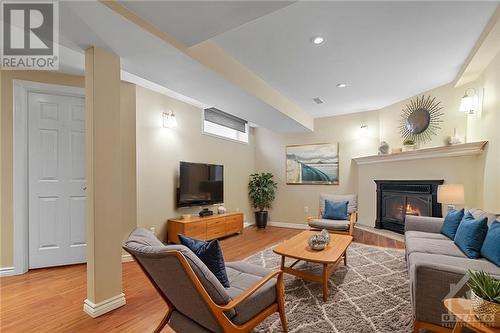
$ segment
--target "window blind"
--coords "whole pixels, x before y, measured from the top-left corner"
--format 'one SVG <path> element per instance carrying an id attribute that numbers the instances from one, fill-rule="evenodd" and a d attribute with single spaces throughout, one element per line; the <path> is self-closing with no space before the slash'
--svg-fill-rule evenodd
<path id="1" fill-rule="evenodd" d="M 236 130 L 243 133 L 246 133 L 246 127 L 247 121 L 244 120 L 215 108 L 209 108 L 204 110 L 204 119 L 207 121 L 223 126 Z"/>

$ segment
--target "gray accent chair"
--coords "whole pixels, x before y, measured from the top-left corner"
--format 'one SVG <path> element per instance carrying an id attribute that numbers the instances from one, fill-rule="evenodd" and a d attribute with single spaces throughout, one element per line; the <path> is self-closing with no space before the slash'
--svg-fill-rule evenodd
<path id="1" fill-rule="evenodd" d="M 484 258 L 470 259 L 455 245 L 453 240 L 440 233 L 444 218 L 423 217 L 407 215 L 405 223 L 405 239 L 406 255 L 409 277 L 414 320 L 414 332 L 418 332 L 419 328 L 439 332 L 444 332 L 442 315 L 448 313 L 443 304 L 444 298 L 463 297 L 468 290 L 465 275 L 468 269 L 485 271 L 500 279 L 500 268 L 493 263 Z M 488 213 L 478 209 L 469 209 L 474 218 L 487 217 L 489 226 L 496 219 L 500 221 L 498 215 Z"/>
<path id="2" fill-rule="evenodd" d="M 160 332 L 167 323 L 177 332 L 248 332 L 267 317 L 275 312 L 279 312 L 283 330 L 287 333 L 287 326 L 284 308 L 284 294 L 283 273 L 279 270 L 273 271 L 257 266 L 242 262 L 233 262 L 225 264 L 230 286 L 225 289 L 213 274 L 193 252 L 183 245 L 165 245 L 156 238 L 148 229 L 139 228 L 132 232 L 123 247 L 135 259 L 168 306 L 168 311 L 154 332 Z"/>
<path id="3" fill-rule="evenodd" d="M 313 229 L 326 229 L 330 232 L 334 233 L 352 235 L 353 234 L 354 226 L 357 221 L 357 195 L 355 194 L 340 195 L 334 194 L 320 194 L 319 205 L 319 216 L 315 217 L 308 217 L 307 220 L 308 225 Z M 348 201 L 348 220 L 338 220 L 324 219 L 322 218 L 325 207 L 325 200 L 338 201 Z"/>

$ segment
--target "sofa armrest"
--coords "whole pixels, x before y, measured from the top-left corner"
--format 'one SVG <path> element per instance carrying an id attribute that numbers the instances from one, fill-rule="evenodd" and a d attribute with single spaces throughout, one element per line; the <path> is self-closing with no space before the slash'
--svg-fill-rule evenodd
<path id="1" fill-rule="evenodd" d="M 440 218 L 420 216 L 406 215 L 405 222 L 405 231 L 419 231 L 433 233 L 439 233 L 441 229 L 444 219 Z"/>
<path id="2" fill-rule="evenodd" d="M 416 320 L 432 323 L 437 325 L 450 324 L 443 322 L 443 315 L 448 313 L 447 309 L 444 307 L 443 300 L 449 298 L 465 297 L 466 293 L 469 289 L 466 283 L 468 279 L 466 273 L 468 267 L 454 267 L 450 265 L 429 262 L 429 255 L 424 255 L 420 256 L 411 256 L 410 262 L 409 273 L 411 296 L 414 318 Z"/>

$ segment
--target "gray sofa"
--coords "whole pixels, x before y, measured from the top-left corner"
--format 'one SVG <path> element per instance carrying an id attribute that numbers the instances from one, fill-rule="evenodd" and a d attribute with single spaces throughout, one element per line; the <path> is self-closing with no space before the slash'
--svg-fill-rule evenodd
<path id="1" fill-rule="evenodd" d="M 468 269 L 485 271 L 500 279 L 500 268 L 493 263 L 484 258 L 476 259 L 469 259 L 463 253 L 450 239 L 440 233 L 444 218 L 421 217 L 415 216 L 406 216 L 405 235 L 406 257 L 410 282 L 411 296 L 415 326 L 421 328 L 428 328 L 434 325 L 443 326 L 442 315 L 448 313 L 443 305 L 443 299 L 451 297 L 463 297 L 468 290 L 464 276 Z M 489 226 L 496 219 L 500 220 L 498 215 L 491 214 L 478 209 L 469 209 L 474 218 L 487 217 Z"/>

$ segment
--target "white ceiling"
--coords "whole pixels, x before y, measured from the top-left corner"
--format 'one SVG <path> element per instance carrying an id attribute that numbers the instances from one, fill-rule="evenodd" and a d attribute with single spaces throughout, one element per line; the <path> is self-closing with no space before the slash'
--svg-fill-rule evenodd
<path id="1" fill-rule="evenodd" d="M 60 42 L 64 49 L 72 52 L 61 52 L 60 57 L 61 69 L 73 73 L 78 72 L 82 73 L 84 65 L 82 54 L 87 47 L 94 46 L 110 50 L 120 56 L 122 70 L 139 77 L 169 89 L 175 93 L 181 94 L 197 101 L 201 105 L 212 106 L 247 120 L 252 123 L 270 128 L 279 132 L 286 132 L 307 131 L 306 127 L 224 79 L 219 75 L 183 53 L 119 15 L 99 2 L 89 1 L 65 1 L 60 3 Z"/>
<path id="2" fill-rule="evenodd" d="M 187 46 L 192 46 L 227 31 L 293 3 L 293 1 L 179 1 L 140 1 L 120 0 L 121 4 L 140 16 L 146 19 L 151 23 L 164 32 L 168 33 Z"/>
<path id="3" fill-rule="evenodd" d="M 214 41 L 240 62 L 311 115 L 318 117 L 378 109 L 453 80 L 494 11 L 499 2 L 334 2 L 298 2 L 215 37 Z M 311 36 L 320 35 L 326 37 L 326 42 L 318 47 L 311 44 Z M 343 82 L 349 84 L 349 88 L 337 89 L 336 84 Z M 311 100 L 318 96 L 326 103 L 318 105 Z"/>
<path id="4" fill-rule="evenodd" d="M 240 62 L 305 111 L 315 117 L 327 116 L 378 109 L 453 80 L 499 2 L 324 2 L 318 1 L 296 2 L 228 1 L 222 2 L 198 1 L 193 3 L 160 1 L 121 2 L 142 17 L 188 46 L 209 38 Z M 213 106 L 264 127 L 281 132 L 303 131 L 307 128 L 224 78 L 187 55 L 132 23 L 100 3 L 85 1 L 61 1 L 60 8 L 61 69 L 73 73 L 83 73 L 83 49 L 93 45 L 111 50 L 121 57 L 123 70 L 197 101 L 201 105 Z M 316 35 L 322 35 L 327 39 L 323 45 L 315 46 L 309 40 Z M 334 86 L 341 82 L 349 83 L 349 88 L 339 89 Z M 311 100 L 318 96 L 326 103 L 318 105 Z"/>

